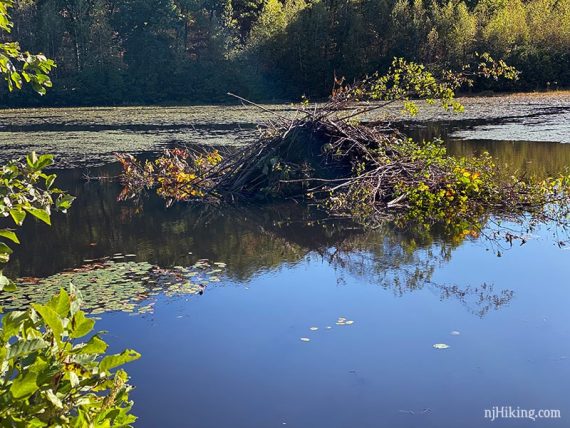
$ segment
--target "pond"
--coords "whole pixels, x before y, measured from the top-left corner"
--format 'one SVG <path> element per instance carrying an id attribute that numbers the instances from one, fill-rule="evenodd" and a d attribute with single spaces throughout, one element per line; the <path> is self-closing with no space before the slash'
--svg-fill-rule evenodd
<path id="1" fill-rule="evenodd" d="M 149 196 L 141 206 L 116 201 L 121 186 L 112 181 L 85 181 L 86 169 L 91 176 L 115 176 L 119 171 L 110 154 L 115 150 L 152 151 L 173 141 L 222 143 L 226 140 L 241 143 L 254 137 L 255 115 L 243 108 L 187 107 L 134 110 L 31 110 L 0 113 L 7 124 L 1 134 L 4 158 L 34 148 L 56 150 L 65 169 L 59 170 L 59 185 L 78 197 L 69 215 L 55 215 L 52 227 L 30 221 L 21 233 L 22 242 L 5 272 L 28 283 L 13 305 L 44 297 L 47 290 L 70 279 L 91 290 L 91 308 L 98 318 L 97 329 L 105 330 L 113 352 L 132 347 L 143 354 L 141 359 L 126 366 L 136 388 L 132 394 L 139 427 L 284 427 L 316 428 L 367 427 L 478 428 L 491 423 L 484 412 L 499 407 L 560 410 L 561 418 L 529 420 L 504 417 L 493 424 L 504 427 L 567 427 L 570 414 L 570 283 L 570 251 L 560 244 L 559 231 L 546 227 L 529 234 L 524 245 L 493 241 L 482 236 L 448 237 L 436 233 L 421 236 L 389 226 L 368 232 L 349 222 L 330 219 L 309 208 L 291 204 L 260 206 L 202 206 L 179 204 L 167 209 L 161 200 Z M 554 173 L 570 165 L 570 145 L 562 144 L 570 133 L 570 100 L 529 97 L 535 104 L 496 98 L 471 103 L 485 114 L 469 112 L 463 119 L 439 118 L 402 125 L 419 139 L 443 135 L 451 152 L 468 155 L 486 149 L 521 172 L 542 175 Z M 186 290 L 169 280 L 186 275 L 197 262 L 203 286 Z M 540 139 L 519 129 L 531 118 L 543 131 Z M 125 129 L 126 111 L 141 115 Z M 509 106 L 502 119 L 498 111 L 502 102 Z M 35 139 L 42 134 L 48 135 L 42 144 Z"/>

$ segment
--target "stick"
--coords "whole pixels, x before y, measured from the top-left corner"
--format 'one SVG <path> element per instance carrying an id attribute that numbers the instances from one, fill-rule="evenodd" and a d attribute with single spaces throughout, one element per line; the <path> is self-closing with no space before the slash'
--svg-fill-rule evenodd
<path id="1" fill-rule="evenodd" d="M 244 98 L 235 94 L 228 92 L 227 95 L 234 97 L 245 103 L 249 104 L 258 108 L 264 111 L 272 114 L 280 118 L 285 121 L 289 122 L 291 120 L 290 119 L 277 113 L 276 112 Z"/>

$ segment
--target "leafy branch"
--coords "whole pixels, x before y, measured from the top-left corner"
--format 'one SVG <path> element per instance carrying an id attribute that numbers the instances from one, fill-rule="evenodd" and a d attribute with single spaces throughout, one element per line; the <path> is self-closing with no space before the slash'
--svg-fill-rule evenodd
<path id="1" fill-rule="evenodd" d="M 18 42 L 4 42 L 0 43 L 0 73 L 6 82 L 9 90 L 21 89 L 25 83 L 30 84 L 33 90 L 43 96 L 46 92 L 46 88 L 50 88 L 52 85 L 49 74 L 56 65 L 54 61 L 41 54 L 33 54 L 22 50 Z M 0 0 L 0 30 L 10 34 L 13 24 L 10 19 L 9 10 L 14 4 L 14 0 Z"/>
<path id="2" fill-rule="evenodd" d="M 7 242 L 19 244 L 20 242 L 14 227 L 21 227 L 28 215 L 50 225 L 52 211 L 67 212 L 75 198 L 53 185 L 57 175 L 47 173 L 43 170 L 53 165 L 53 155 L 37 156 L 34 152 L 23 160 L 13 160 L 0 167 L 0 218 L 2 223 L 11 222 L 11 227 L 0 228 L 0 263 L 4 264 L 8 262 L 13 251 Z M 3 275 L 0 269 L 0 291 L 14 287 L 11 281 Z"/>

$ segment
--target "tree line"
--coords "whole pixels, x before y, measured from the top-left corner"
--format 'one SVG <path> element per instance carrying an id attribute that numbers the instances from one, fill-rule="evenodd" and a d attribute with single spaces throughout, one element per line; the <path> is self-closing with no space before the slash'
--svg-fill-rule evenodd
<path id="1" fill-rule="evenodd" d="M 489 83 L 479 84 L 476 89 L 524 90 L 570 86 L 570 0 L 103 0 L 18 0 L 12 12 L 14 27 L 11 35 L 30 51 L 41 51 L 59 65 L 52 73 L 54 88 L 43 98 L 29 91 L 10 96 L 0 95 L 2 105 L 61 105 L 147 103 L 195 103 L 227 100 L 226 91 L 232 91 L 255 100 L 297 100 L 303 94 L 311 98 L 321 98 L 330 93 L 335 77 L 350 80 L 387 67 L 395 56 L 443 67 L 458 67 L 473 60 L 477 52 L 488 52 L 495 57 L 504 59 L 521 71 L 520 81 L 499 87 Z"/>

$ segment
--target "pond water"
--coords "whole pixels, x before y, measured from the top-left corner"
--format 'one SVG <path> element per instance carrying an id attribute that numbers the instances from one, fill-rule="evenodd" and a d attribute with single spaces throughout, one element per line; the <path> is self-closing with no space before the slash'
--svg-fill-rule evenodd
<path id="1" fill-rule="evenodd" d="M 52 275 L 75 268 L 69 275 L 84 274 L 94 259 L 102 263 L 112 279 L 118 270 L 144 271 L 145 262 L 166 269 L 190 267 L 207 258 L 219 278 L 199 290 L 162 289 L 124 279 L 103 289 L 97 328 L 105 330 L 113 352 L 128 347 L 142 352 L 142 358 L 127 367 L 136 388 L 132 394 L 139 427 L 260 427 L 338 428 L 353 427 L 479 428 L 490 424 L 503 427 L 567 427 L 570 423 L 570 283 L 570 252 L 559 246 L 557 232 L 545 227 L 528 236 L 528 242 L 521 246 L 474 237 L 419 236 L 387 226 L 379 230 L 363 231 L 351 223 L 328 219 L 310 209 L 288 204 L 254 207 L 212 207 L 179 205 L 166 209 L 163 202 L 150 196 L 142 206 L 115 202 L 121 187 L 112 182 L 85 181 L 79 157 L 59 149 L 65 164 L 73 167 L 59 171 L 59 185 L 78 197 L 69 215 L 55 215 L 52 227 L 30 221 L 21 233 L 21 242 L 6 272 L 32 283 L 51 276 L 50 285 L 62 278 Z M 521 171 L 540 175 L 556 172 L 570 165 L 570 144 L 498 138 L 460 139 L 458 132 L 485 125 L 481 117 L 477 123 L 416 123 L 409 129 L 421 139 L 443 134 L 452 153 L 471 154 L 485 149 Z M 496 407 L 560 410 L 561 419 L 502 419 L 491 423 L 484 411 Z M 108 163 L 110 150 L 99 150 L 89 160 L 91 175 L 116 175 L 118 166 Z M 17 120 L 22 130 L 4 131 L 20 142 L 33 125 L 38 133 L 46 131 L 25 116 Z M 229 123 L 223 133 L 251 138 L 252 128 L 244 125 L 249 119 Z M 208 128 L 208 113 L 197 111 L 203 135 L 217 135 L 221 127 Z M 50 148 L 71 137 L 60 127 L 50 135 Z M 27 297 L 43 298 L 42 291 L 32 285 L 25 286 Z M 569 125 L 562 109 L 555 135 Z M 103 132 L 122 132 L 109 115 L 108 130 Z M 68 109 L 66 123 L 84 120 Z M 133 304 L 119 308 L 114 295 Z M 6 156 L 27 148 L 19 146 L 2 155 Z M 104 287 L 88 276 L 81 281 Z M 434 344 L 447 344 L 449 349 L 434 349 Z M 488 123 L 499 126 L 498 118 L 488 118 Z M 32 113 L 40 121 L 42 110 Z M 105 112 L 98 120 L 105 126 Z"/>

